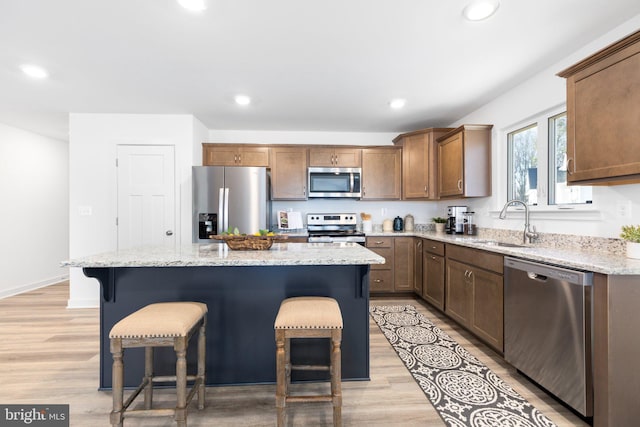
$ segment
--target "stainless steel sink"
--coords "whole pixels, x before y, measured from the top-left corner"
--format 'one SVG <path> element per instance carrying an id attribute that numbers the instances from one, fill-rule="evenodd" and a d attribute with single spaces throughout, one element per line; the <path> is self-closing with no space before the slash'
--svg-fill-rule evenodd
<path id="1" fill-rule="evenodd" d="M 518 244 L 506 242 L 494 241 L 486 241 L 485 244 L 503 247 L 523 248 L 527 248 L 527 246 L 522 244 Z"/>
<path id="2" fill-rule="evenodd" d="M 456 241 L 472 243 L 481 244 L 492 246 L 506 247 L 519 248 L 527 248 L 531 247 L 526 245 L 493 240 L 482 239 L 470 238 L 455 238 Z"/>

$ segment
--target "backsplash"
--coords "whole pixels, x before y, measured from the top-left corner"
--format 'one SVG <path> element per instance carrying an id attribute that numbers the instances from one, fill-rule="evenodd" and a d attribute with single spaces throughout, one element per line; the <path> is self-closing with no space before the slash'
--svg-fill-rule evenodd
<path id="1" fill-rule="evenodd" d="M 531 245 L 547 248 L 578 250 L 593 252 L 599 252 L 624 256 L 626 249 L 624 240 L 616 238 L 608 238 L 576 235 L 547 233 L 539 233 L 539 237 Z M 522 243 L 522 231 L 516 230 L 486 228 L 478 227 L 478 232 L 475 237 L 482 239 L 487 239 L 518 243 Z M 432 222 L 427 224 L 416 224 L 414 229 L 418 232 L 431 232 L 435 231 L 435 226 Z M 381 224 L 377 224 L 377 230 L 381 231 Z M 374 231 L 376 231 L 376 226 L 374 223 Z"/>

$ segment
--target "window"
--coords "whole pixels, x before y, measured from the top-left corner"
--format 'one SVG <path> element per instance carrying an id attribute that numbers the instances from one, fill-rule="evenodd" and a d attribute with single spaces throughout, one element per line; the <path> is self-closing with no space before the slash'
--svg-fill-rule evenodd
<path id="1" fill-rule="evenodd" d="M 509 170 L 509 174 L 510 178 L 509 183 L 508 196 L 509 200 L 515 199 L 523 201 L 529 205 L 533 205 L 537 204 L 537 166 L 538 160 L 537 147 L 538 131 L 536 123 L 531 125 L 517 130 L 508 134 Z"/>
<path id="2" fill-rule="evenodd" d="M 592 188 L 589 186 L 567 186 L 567 156 L 566 152 L 567 144 L 566 134 L 567 130 L 566 127 L 567 123 L 566 112 L 565 112 L 549 118 L 549 198 L 548 205 L 563 204 L 572 204 L 591 203 L 592 199 Z"/>
<path id="3" fill-rule="evenodd" d="M 519 126 L 507 133 L 508 155 L 508 200 L 515 199 L 523 201 L 529 205 L 543 206 L 592 203 L 592 191 L 590 186 L 567 186 L 567 156 L 566 152 L 567 138 L 567 125 L 566 112 L 554 112 L 543 113 L 536 117 L 523 126 Z"/>

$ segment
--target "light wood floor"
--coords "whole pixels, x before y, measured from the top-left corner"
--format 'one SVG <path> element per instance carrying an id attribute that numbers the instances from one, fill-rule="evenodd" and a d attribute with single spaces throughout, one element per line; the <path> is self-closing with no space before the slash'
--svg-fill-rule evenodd
<path id="1" fill-rule="evenodd" d="M 99 362 L 99 309 L 66 309 L 69 283 L 64 282 L 49 287 L 0 300 L 0 404 L 69 404 L 71 426 L 107 426 L 111 402 L 111 393 L 97 391 Z M 346 426 L 444 426 L 442 421 L 375 323 L 371 321 L 371 381 L 343 382 L 343 419 Z M 207 407 L 199 412 L 192 403 L 188 416 L 189 426 L 271 426 L 275 424 L 274 385 L 211 387 L 207 389 Z M 456 325 L 425 304 L 411 298 L 387 299 L 373 298 L 371 304 L 411 304 L 483 362 L 559 426 L 588 426 L 581 420 L 518 374 L 497 355 Z M 289 426 L 316 426 L 331 425 L 331 404 L 305 404 L 289 406 Z M 125 426 L 171 426 L 175 424 L 168 418 L 136 419 L 125 420 Z M 173 396 L 167 389 L 155 392 L 155 399 L 161 403 L 173 402 Z M 325 384 L 312 384 L 315 389 Z"/>

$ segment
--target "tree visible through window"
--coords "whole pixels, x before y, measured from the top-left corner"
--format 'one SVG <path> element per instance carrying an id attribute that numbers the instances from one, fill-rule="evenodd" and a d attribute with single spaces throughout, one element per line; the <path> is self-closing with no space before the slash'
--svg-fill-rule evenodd
<path id="1" fill-rule="evenodd" d="M 549 190 L 550 188 L 548 205 L 561 204 L 566 204 L 591 203 L 592 199 L 592 188 L 589 186 L 567 186 L 567 121 L 566 112 L 565 112 L 549 118 Z"/>
<path id="2" fill-rule="evenodd" d="M 538 200 L 537 187 L 538 155 L 537 145 L 538 135 L 538 126 L 534 124 L 510 133 L 508 135 L 509 169 L 509 180 L 508 196 L 510 200 L 515 199 L 520 200 L 530 205 L 537 204 Z"/>
<path id="3" fill-rule="evenodd" d="M 509 200 L 515 199 L 520 200 L 529 205 L 546 206 L 576 204 L 588 204 L 592 202 L 592 187 L 581 185 L 567 185 L 567 112 L 556 109 L 541 113 L 534 117 L 526 126 L 514 128 L 507 133 L 508 163 L 508 188 L 507 196 Z"/>

